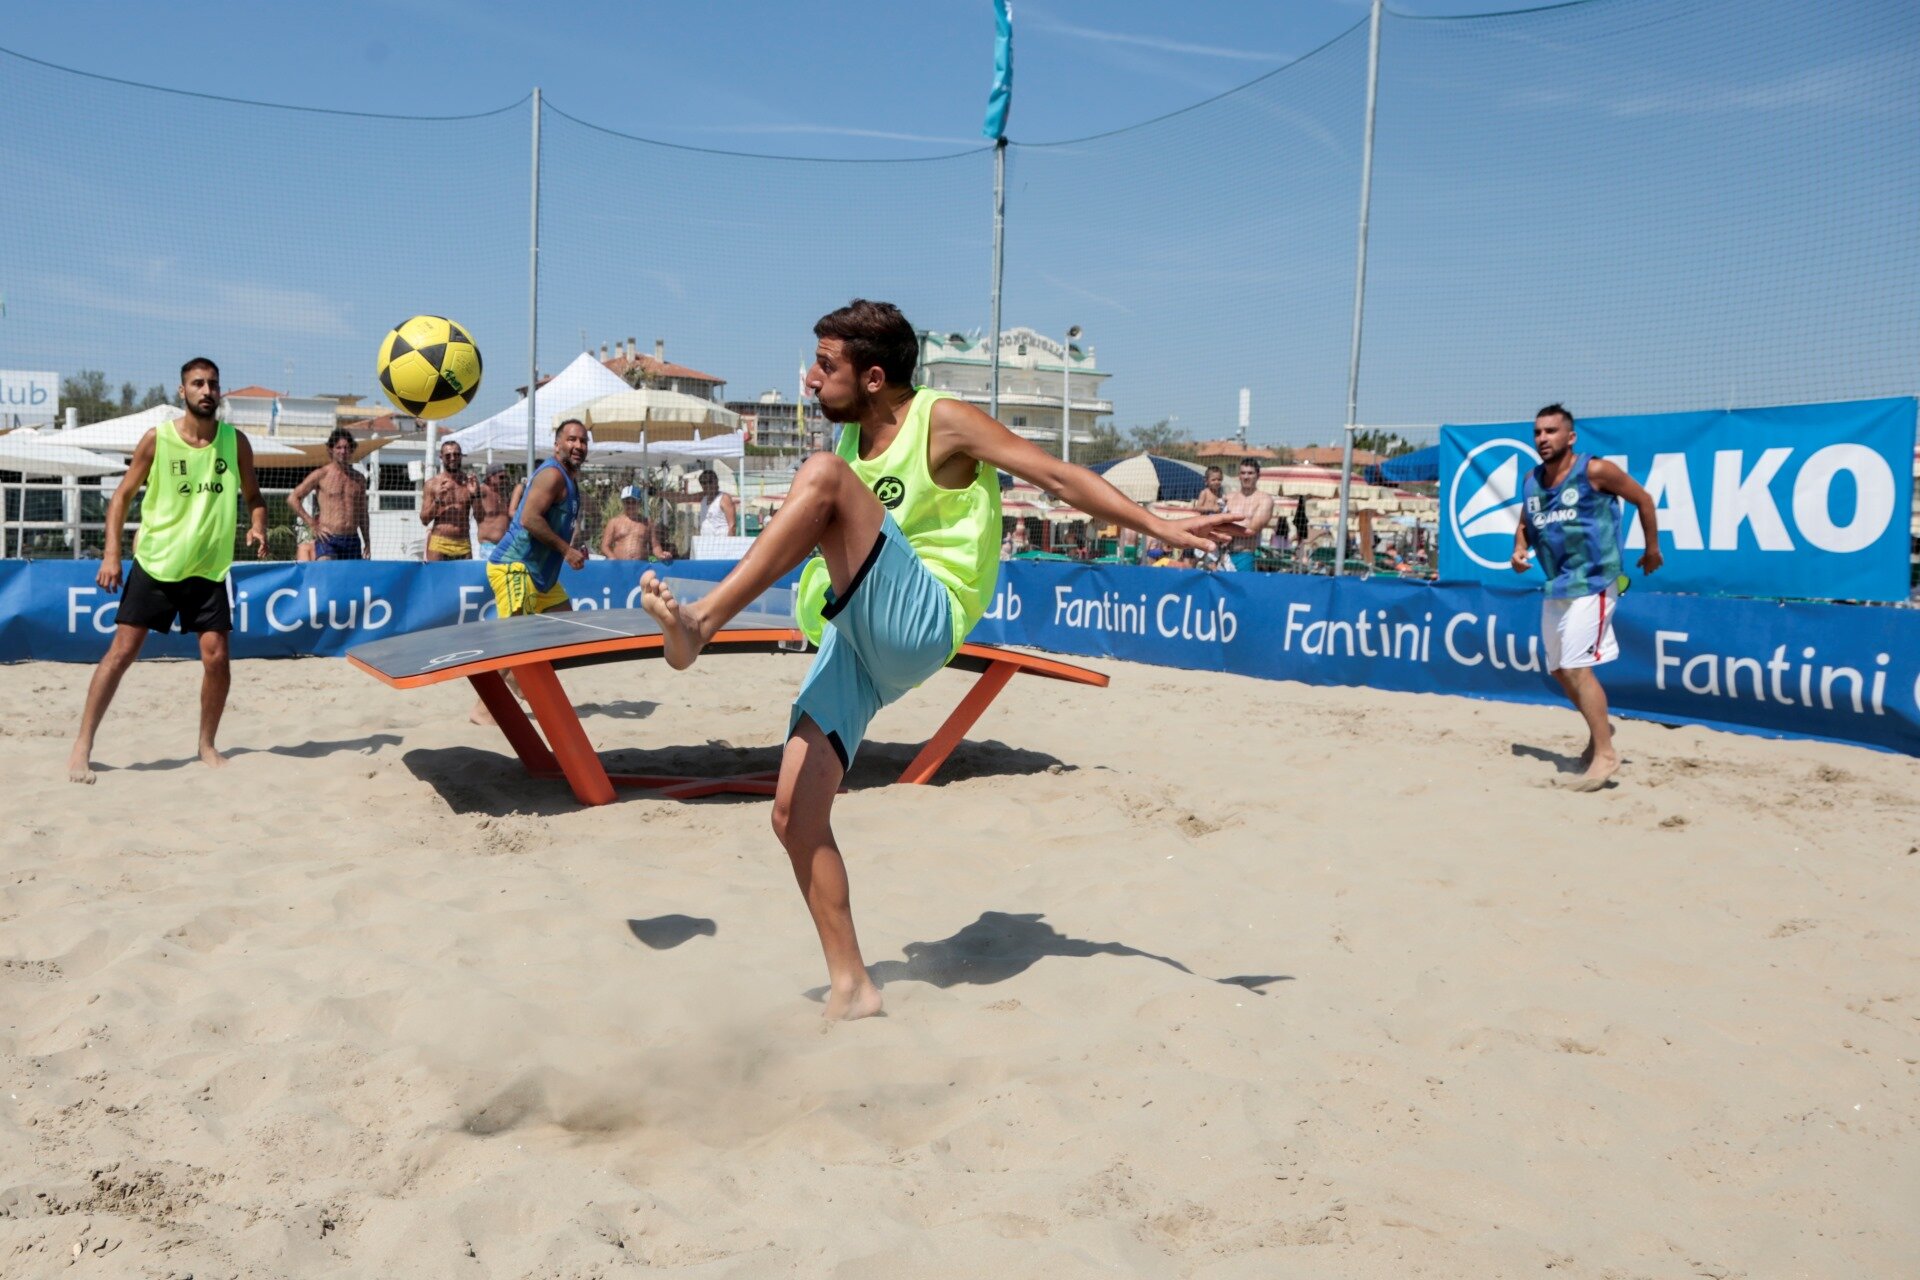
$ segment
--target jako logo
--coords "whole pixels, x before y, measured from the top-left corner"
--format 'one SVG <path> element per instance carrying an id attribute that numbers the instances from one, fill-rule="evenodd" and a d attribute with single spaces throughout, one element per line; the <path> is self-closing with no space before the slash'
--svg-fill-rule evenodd
<path id="1" fill-rule="evenodd" d="M 1520 516 L 1523 458 L 1528 469 L 1539 464 L 1540 458 L 1529 444 L 1516 439 L 1498 438 L 1478 444 L 1466 456 L 1451 481 L 1451 521 L 1459 546 L 1468 558 L 1487 569 L 1508 568 Z"/>

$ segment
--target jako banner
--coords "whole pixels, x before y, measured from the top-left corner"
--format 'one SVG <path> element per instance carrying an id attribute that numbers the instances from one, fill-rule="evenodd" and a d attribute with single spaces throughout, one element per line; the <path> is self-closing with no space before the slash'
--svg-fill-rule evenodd
<path id="1" fill-rule="evenodd" d="M 1579 419 L 1575 450 L 1615 462 L 1645 487 L 1656 504 L 1664 562 L 1658 576 L 1659 591 L 1741 596 L 1894 601 L 1907 598 L 1916 414 L 1914 397 L 1776 408 Z M 1542 586 L 1538 568 L 1523 577 L 1509 568 L 1526 470 L 1538 465 L 1530 421 L 1487 426 L 1443 426 L 1441 434 L 1441 571 L 1444 579 Z M 1623 569 L 1635 579 L 1644 542 L 1635 511 L 1622 504 Z"/>
<path id="2" fill-rule="evenodd" d="M 1559 704 L 1564 698 L 1544 669 L 1538 592 L 1515 584 L 1496 588 L 1282 574 L 1213 574 L 1196 571 L 1019 562 L 1005 565 L 989 611 L 972 635 L 976 640 L 1262 678 Z M 1920 756 L 1920 610 L 1801 603 L 1789 604 L 1635 591 L 1623 597 L 1615 618 L 1623 656 L 1600 670 L 1615 709 L 1665 721 L 1867 744 Z M 479 563 L 236 564 L 231 580 L 235 657 L 337 655 L 366 640 L 491 616 L 493 604 Z M 96 562 L 0 562 L 0 660 L 97 661 L 111 640 L 118 598 L 95 585 Z M 578 609 L 636 606 L 640 563 L 596 560 L 562 578 Z M 154 635 L 145 655 L 189 658 L 197 652 L 192 637 Z M 726 562 L 681 562 L 667 570 L 676 579 L 715 580 L 732 566 Z"/>

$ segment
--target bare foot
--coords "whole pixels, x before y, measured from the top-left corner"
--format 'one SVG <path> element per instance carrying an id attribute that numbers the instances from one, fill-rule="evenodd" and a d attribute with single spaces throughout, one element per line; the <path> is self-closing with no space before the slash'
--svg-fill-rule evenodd
<path id="1" fill-rule="evenodd" d="M 483 700 L 476 703 L 470 713 L 469 718 L 470 723 L 477 725 L 492 725 L 496 722 Z"/>
<path id="2" fill-rule="evenodd" d="M 1582 773 L 1591 767 L 1596 750 L 1595 743 L 1590 739 L 1580 755 L 1578 763 L 1578 768 Z"/>
<path id="3" fill-rule="evenodd" d="M 1580 792 L 1598 792 L 1619 768 L 1618 754 L 1610 750 L 1595 753 L 1585 773 L 1567 785 L 1569 789 Z"/>
<path id="4" fill-rule="evenodd" d="M 203 743 L 199 749 L 199 759 L 210 768 L 217 769 L 225 766 L 226 762 L 217 749 L 210 743 Z"/>
<path id="5" fill-rule="evenodd" d="M 71 753 L 68 761 L 69 781 L 78 784 L 92 785 L 97 777 L 90 766 L 90 749 L 76 744 Z"/>
<path id="6" fill-rule="evenodd" d="M 874 1016 L 882 1012 L 883 1002 L 879 989 L 863 975 L 860 985 L 850 990 L 830 989 L 822 1014 L 826 1020 L 849 1021 Z"/>
<path id="7" fill-rule="evenodd" d="M 684 669 L 694 662 L 709 637 L 698 615 L 697 606 L 689 605 L 684 610 L 665 581 L 649 569 L 641 580 L 641 605 L 658 623 L 663 639 L 663 655 L 673 669 Z"/>

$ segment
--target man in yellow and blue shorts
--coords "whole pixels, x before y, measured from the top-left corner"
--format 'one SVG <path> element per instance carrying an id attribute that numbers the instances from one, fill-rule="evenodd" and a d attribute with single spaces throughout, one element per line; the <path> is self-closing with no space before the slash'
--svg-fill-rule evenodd
<path id="1" fill-rule="evenodd" d="M 555 430 L 554 457 L 535 470 L 508 527 L 489 556 L 487 574 L 501 618 L 570 610 L 569 597 L 558 581 L 563 567 L 578 569 L 586 563 L 587 554 L 571 543 L 580 511 L 578 475 L 589 450 L 587 430 L 583 422 L 569 418 Z"/>

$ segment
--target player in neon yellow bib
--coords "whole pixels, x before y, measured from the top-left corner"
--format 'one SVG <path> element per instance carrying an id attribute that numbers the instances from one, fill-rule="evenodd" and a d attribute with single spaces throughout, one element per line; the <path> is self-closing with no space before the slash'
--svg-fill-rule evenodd
<path id="1" fill-rule="evenodd" d="M 212 768 L 224 763 L 214 743 L 230 684 L 228 635 L 232 623 L 225 581 L 233 556 L 239 497 L 249 509 L 248 543 L 259 554 L 266 550 L 266 507 L 256 481 L 252 449 L 245 435 L 215 418 L 222 397 L 218 367 L 199 357 L 181 367 L 180 416 L 144 434 L 108 506 L 104 551 L 95 581 L 106 593 L 121 591 L 121 535 L 133 496 L 145 485 L 135 559 L 117 610 L 114 639 L 90 681 L 80 729 L 70 754 L 69 777 L 76 783 L 94 782 L 90 760 L 95 734 L 126 670 L 135 662 L 150 630 L 197 632 L 203 675 L 199 709 L 199 757 Z"/>
<path id="2" fill-rule="evenodd" d="M 830 979 L 825 1016 L 855 1019 L 880 1012 L 883 1000 L 864 966 L 850 912 L 846 869 L 831 829 L 831 805 L 874 713 L 943 667 L 985 610 L 997 580 L 1001 534 L 997 467 L 1036 484 L 1099 519 L 1125 526 L 1179 547 L 1211 551 L 1238 531 L 1225 512 L 1176 523 L 1158 518 L 1089 471 L 1053 458 L 965 401 L 911 384 L 919 345 L 914 329 L 892 304 L 857 300 L 816 323 L 816 357 L 805 382 L 831 420 L 843 424 L 837 453 L 814 455 L 799 469 L 778 518 L 755 541 L 747 556 L 705 597 L 682 604 L 652 571 L 642 577 L 642 603 L 660 624 L 669 665 L 684 669 L 726 623 L 818 548 L 826 576 L 821 647 L 792 709 L 773 810 L 773 827 L 786 850 L 823 946 Z"/>

